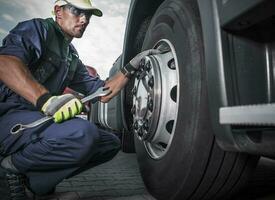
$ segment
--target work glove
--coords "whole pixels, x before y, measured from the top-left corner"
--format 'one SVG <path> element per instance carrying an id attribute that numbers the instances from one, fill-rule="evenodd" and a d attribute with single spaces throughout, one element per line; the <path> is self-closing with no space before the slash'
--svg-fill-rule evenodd
<path id="1" fill-rule="evenodd" d="M 83 108 L 83 105 L 80 100 L 75 97 L 74 95 L 70 94 L 66 94 L 58 96 L 51 96 L 48 94 L 45 95 L 40 97 L 37 102 L 37 106 L 45 115 L 54 117 L 53 118 L 56 123 L 60 123 L 73 117 L 81 112 Z"/>
<path id="2" fill-rule="evenodd" d="M 139 68 L 141 60 L 146 56 L 153 55 L 161 53 L 161 51 L 157 49 L 148 49 L 150 50 L 146 50 L 138 54 L 133 58 L 131 59 L 129 63 L 122 68 L 121 71 L 126 77 L 131 78 Z"/>

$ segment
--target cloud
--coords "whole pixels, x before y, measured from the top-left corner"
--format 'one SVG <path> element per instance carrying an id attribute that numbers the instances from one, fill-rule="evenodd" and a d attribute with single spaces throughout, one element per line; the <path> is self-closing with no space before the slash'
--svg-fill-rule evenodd
<path id="1" fill-rule="evenodd" d="M 13 0 L 15 1 L 10 1 L 10 5 L 14 7 L 20 7 L 25 14 L 29 17 L 33 18 L 34 17 L 47 17 L 51 16 L 51 11 L 53 7 L 54 3 L 54 1 L 48 0 L 39 1 L 35 0 Z"/>
<path id="2" fill-rule="evenodd" d="M 128 0 L 122 0 L 114 2 L 109 0 L 101 1 L 97 0 L 95 6 L 103 10 L 103 17 L 92 17 L 89 25 L 87 28 L 83 38 L 74 40 L 73 43 L 76 47 L 79 53 L 80 57 L 84 63 L 93 67 L 97 70 L 99 74 L 104 79 L 108 77 L 109 71 L 112 65 L 117 58 L 122 52 L 124 35 L 126 23 L 126 19 L 130 3 Z"/>
<path id="3" fill-rule="evenodd" d="M 4 35 L 8 34 L 8 31 L 4 29 L 0 28 L 0 34 L 4 34 Z"/>
<path id="4" fill-rule="evenodd" d="M 128 10 L 128 9 L 130 2 L 129 0 L 115 0 L 117 1 L 107 0 L 101 1 L 97 0 L 99 1 L 95 1 L 97 7 L 101 9 L 102 9 L 103 13 L 107 15 L 115 16 L 120 15 L 124 15 L 126 10 Z"/>
<path id="5" fill-rule="evenodd" d="M 2 16 L 5 20 L 9 21 L 13 21 L 12 22 L 16 20 L 10 15 L 8 14 L 2 14 Z"/>

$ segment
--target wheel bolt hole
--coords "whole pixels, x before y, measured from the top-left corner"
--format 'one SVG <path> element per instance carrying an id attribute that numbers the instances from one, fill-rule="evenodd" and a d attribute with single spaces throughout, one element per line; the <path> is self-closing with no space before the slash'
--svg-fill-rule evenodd
<path id="1" fill-rule="evenodd" d="M 170 95 L 171 99 L 175 102 L 177 101 L 177 86 L 174 86 L 171 90 Z"/>
<path id="2" fill-rule="evenodd" d="M 172 59 L 168 61 L 168 66 L 170 69 L 175 70 L 176 69 L 175 60 L 173 57 Z"/>
<path id="3" fill-rule="evenodd" d="M 162 150 L 166 149 L 167 146 L 168 145 L 162 142 L 157 143 L 164 149 Z"/>
<path id="4" fill-rule="evenodd" d="M 174 120 L 170 120 L 166 125 L 166 129 L 168 133 L 169 132 L 171 135 L 172 131 L 174 124 Z"/>

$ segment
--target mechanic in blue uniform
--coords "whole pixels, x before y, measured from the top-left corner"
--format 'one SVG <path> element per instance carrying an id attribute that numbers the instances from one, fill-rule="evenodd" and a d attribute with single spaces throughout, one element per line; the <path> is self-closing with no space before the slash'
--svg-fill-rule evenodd
<path id="1" fill-rule="evenodd" d="M 155 49 L 142 52 L 135 57 L 113 77 L 106 82 L 96 77 L 91 77 L 85 68 L 71 42 L 73 38 L 81 38 L 87 26 L 92 15 L 102 16 L 102 12 L 97 8 L 93 7 L 89 0 L 57 0 L 54 7 L 55 19 L 34 19 L 19 23 L 6 37 L 0 50 L 0 157 L 0 193 L 1 199 L 11 199 L 15 200 L 26 199 L 25 185 L 35 194 L 44 195 L 54 190 L 55 186 L 63 180 L 109 160 L 114 157 L 120 148 L 120 141 L 116 136 L 99 129 L 93 124 L 88 121 L 73 117 L 82 111 L 82 104 L 79 99 L 69 94 L 63 95 L 64 88 L 69 87 L 86 95 L 91 94 L 102 86 L 108 87 L 112 93 L 100 98 L 101 102 L 107 102 L 119 92 L 138 68 L 140 60 L 147 55 L 158 53 Z M 18 134 L 11 135 L 10 130 L 17 123 L 27 124 L 44 117 L 46 115 L 53 116 L 54 120 L 34 128 L 25 130 Z M 24 185 L 22 179 L 26 179 Z"/>

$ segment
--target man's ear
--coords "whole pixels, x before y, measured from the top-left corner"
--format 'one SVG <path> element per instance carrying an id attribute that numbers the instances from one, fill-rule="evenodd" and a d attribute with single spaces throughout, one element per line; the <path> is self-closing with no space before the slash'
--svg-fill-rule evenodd
<path id="1" fill-rule="evenodd" d="M 60 19 L 61 17 L 62 10 L 61 6 L 55 5 L 54 9 L 54 13 L 57 19 Z"/>

